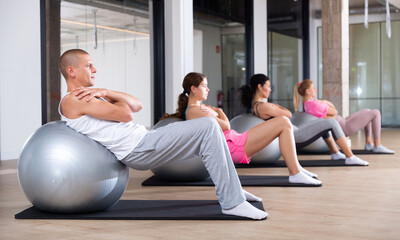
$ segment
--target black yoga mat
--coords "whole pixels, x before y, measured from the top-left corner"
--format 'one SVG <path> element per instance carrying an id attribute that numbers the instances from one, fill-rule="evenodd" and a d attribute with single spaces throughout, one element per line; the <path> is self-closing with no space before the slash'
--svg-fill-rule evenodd
<path id="1" fill-rule="evenodd" d="M 395 154 L 393 153 L 382 153 L 370 151 L 362 149 L 352 149 L 353 154 L 358 155 L 367 155 L 371 154 L 373 155 L 390 154 Z M 300 150 L 296 153 L 299 155 L 330 155 L 331 153 L 329 151 L 325 152 L 304 152 Z"/>
<path id="2" fill-rule="evenodd" d="M 270 176 L 248 175 L 238 175 L 241 182 L 242 186 L 248 186 L 263 187 L 267 186 L 276 187 L 319 187 L 323 185 L 318 185 L 295 183 L 290 183 L 287 176 Z M 153 176 L 143 182 L 142 181 L 142 186 L 214 186 L 214 184 L 210 178 L 208 178 L 202 181 L 188 182 L 180 182 L 168 181 L 161 179 L 160 180 L 157 176 Z"/>
<path id="3" fill-rule="evenodd" d="M 365 167 L 361 165 L 347 165 L 346 166 L 345 161 L 344 159 L 342 160 L 299 160 L 300 165 L 303 167 L 327 167 L 354 166 Z M 287 167 L 284 161 L 280 160 L 275 163 L 269 164 L 251 164 L 253 163 L 247 164 L 236 164 L 235 167 L 238 168 L 266 168 L 283 167 Z"/>
<path id="4" fill-rule="evenodd" d="M 15 215 L 15 219 L 59 219 L 92 220 L 254 220 L 247 218 L 222 214 L 218 200 L 120 200 L 112 207 L 104 211 L 90 213 L 70 214 L 50 213 L 41 211 L 34 207 L 29 208 Z M 258 209 L 264 210 L 262 202 L 249 202 Z"/>

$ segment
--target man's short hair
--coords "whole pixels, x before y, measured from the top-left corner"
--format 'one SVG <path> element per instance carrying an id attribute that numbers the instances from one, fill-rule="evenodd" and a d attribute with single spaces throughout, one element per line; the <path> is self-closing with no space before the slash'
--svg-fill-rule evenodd
<path id="1" fill-rule="evenodd" d="M 79 60 L 79 56 L 77 55 L 89 55 L 87 52 L 81 49 L 72 49 L 68 50 L 61 55 L 59 62 L 59 69 L 62 74 L 67 81 L 68 76 L 66 68 L 69 66 L 76 66 Z"/>

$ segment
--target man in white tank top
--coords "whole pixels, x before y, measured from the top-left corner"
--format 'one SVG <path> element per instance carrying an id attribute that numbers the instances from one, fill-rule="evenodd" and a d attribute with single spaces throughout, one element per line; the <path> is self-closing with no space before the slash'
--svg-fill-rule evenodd
<path id="1" fill-rule="evenodd" d="M 199 121 L 199 123 L 187 123 L 187 121 L 177 122 L 164 127 L 149 131 L 143 126 L 132 122 L 134 113 L 142 110 L 142 104 L 137 98 L 125 93 L 105 89 L 93 88 L 96 70 L 88 53 L 79 49 L 67 50 L 61 57 L 59 64 L 60 70 L 66 80 L 68 94 L 61 100 L 59 108 L 60 115 L 67 125 L 76 130 L 99 142 L 113 153 L 122 162 L 128 166 L 140 170 L 148 170 L 172 162 L 191 158 L 195 156 L 201 156 L 202 160 L 206 167 L 215 186 L 216 194 L 224 214 L 236 215 L 256 219 L 263 219 L 267 217 L 267 213 L 256 208 L 246 201 L 261 201 L 261 199 L 243 190 L 240 183 L 221 129 L 215 119 L 209 117 L 189 121 Z"/>

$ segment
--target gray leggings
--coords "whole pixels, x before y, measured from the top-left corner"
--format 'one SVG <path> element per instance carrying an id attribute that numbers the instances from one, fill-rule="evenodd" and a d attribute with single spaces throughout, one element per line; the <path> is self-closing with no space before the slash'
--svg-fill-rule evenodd
<path id="1" fill-rule="evenodd" d="M 196 119 L 172 123 L 154 130 L 150 130 L 139 144 L 128 156 L 120 161 L 133 169 L 142 170 L 152 169 L 171 162 L 177 162 L 192 158 L 195 156 L 201 156 L 203 162 L 215 186 L 216 194 L 222 209 L 229 209 L 234 207 L 245 201 L 245 197 L 235 168 L 224 136 L 220 127 L 215 119 L 210 117 Z"/>
<path id="2" fill-rule="evenodd" d="M 299 126 L 294 127 L 294 136 L 297 150 L 306 146 L 315 141 L 319 138 L 322 137 L 325 139 L 329 137 L 331 131 L 335 141 L 343 136 L 344 134 L 341 127 L 338 122 L 334 119 L 314 119 L 316 120 L 309 121 Z"/>

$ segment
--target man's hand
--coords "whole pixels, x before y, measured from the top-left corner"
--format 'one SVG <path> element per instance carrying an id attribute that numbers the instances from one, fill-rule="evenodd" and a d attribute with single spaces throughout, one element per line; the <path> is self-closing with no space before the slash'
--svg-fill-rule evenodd
<path id="1" fill-rule="evenodd" d="M 136 98 L 126 93 L 105 89 L 97 88 L 91 88 L 81 87 L 73 90 L 75 96 L 80 100 L 86 97 L 86 101 L 89 102 L 94 98 L 99 98 L 101 97 L 105 99 L 110 103 L 114 103 L 121 102 L 126 103 L 133 113 L 134 112 L 139 112 L 142 108 L 143 106 L 141 102 Z"/>
<path id="2" fill-rule="evenodd" d="M 99 98 L 101 97 L 103 98 L 107 96 L 107 89 L 93 88 L 80 87 L 73 90 L 74 95 L 80 100 L 87 96 L 86 101 L 88 102 L 93 99 L 93 97 Z"/>

